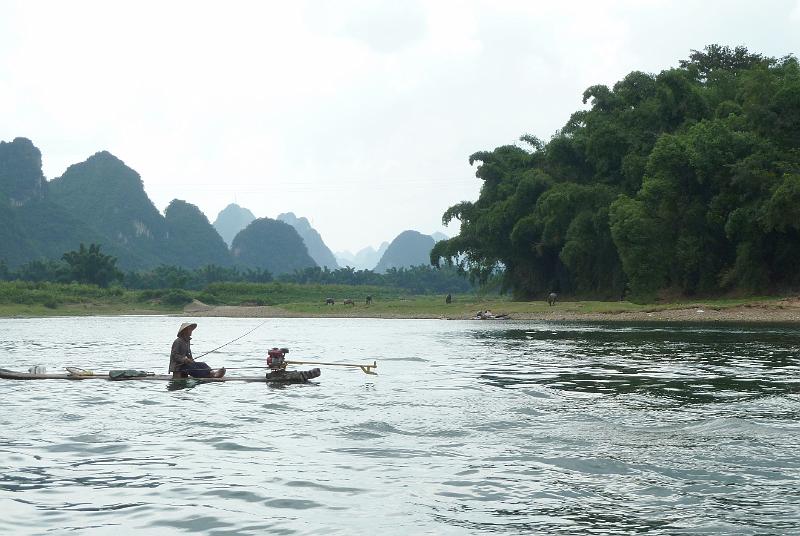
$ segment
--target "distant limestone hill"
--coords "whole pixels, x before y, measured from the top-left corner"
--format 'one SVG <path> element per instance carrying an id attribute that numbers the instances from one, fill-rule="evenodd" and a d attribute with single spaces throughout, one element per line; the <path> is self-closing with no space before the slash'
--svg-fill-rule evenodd
<path id="1" fill-rule="evenodd" d="M 433 239 L 413 231 L 405 231 L 390 244 L 385 241 L 377 251 L 368 246 L 354 255 L 345 252 L 340 263 L 307 219 L 291 213 L 280 214 L 279 221 L 266 218 L 256 219 L 250 211 L 235 204 L 230 205 L 220 212 L 213 226 L 197 206 L 182 200 L 173 200 L 162 215 L 147 196 L 140 175 L 108 151 L 98 152 L 83 162 L 69 166 L 61 176 L 48 183 L 42 172 L 42 154 L 29 139 L 17 138 L 10 142 L 0 142 L 0 261 L 13 268 L 38 259 L 59 260 L 65 252 L 76 250 L 81 244 L 100 243 L 104 252 L 117 258 L 119 268 L 125 271 L 151 269 L 163 264 L 193 269 L 211 264 L 263 269 L 277 275 L 316 266 L 326 266 L 333 271 L 342 265 L 379 271 L 395 267 L 427 264 Z"/>
<path id="2" fill-rule="evenodd" d="M 389 246 L 389 242 L 383 242 L 377 250 L 369 246 L 358 251 L 355 255 L 347 251 L 337 253 L 337 260 L 340 266 L 349 266 L 358 270 L 373 270 L 386 250 Z"/>
<path id="3" fill-rule="evenodd" d="M 214 227 L 229 247 L 237 234 L 255 220 L 256 218 L 251 211 L 236 204 L 228 204 L 218 215 L 213 224 Z"/>
<path id="4" fill-rule="evenodd" d="M 120 265 L 126 268 L 145 268 L 162 264 L 167 233 L 166 221 L 146 195 L 140 175 L 106 150 L 92 156 L 84 162 L 70 166 L 63 175 L 49 183 L 49 198 L 92 227 L 98 230 L 108 238 L 102 245 L 119 253 Z"/>
<path id="5" fill-rule="evenodd" d="M 0 142 L 0 206 L 7 204 L 14 206 L 20 206 L 32 200 L 39 200 L 44 199 L 46 182 L 42 172 L 42 162 L 41 153 L 29 139 L 19 137 L 10 142 Z"/>
<path id="6" fill-rule="evenodd" d="M 427 265 L 430 264 L 430 253 L 435 243 L 434 239 L 430 236 L 412 230 L 408 230 L 403 232 L 395 238 L 386 250 L 374 270 L 376 273 L 383 273 L 392 268 L 398 268 L 416 266 L 423 264 Z"/>
<path id="7" fill-rule="evenodd" d="M 78 249 L 81 244 L 101 244 L 104 253 L 117 257 L 119 267 L 125 270 L 154 268 L 162 263 L 192 268 L 209 264 L 230 265 L 233 261 L 226 245 L 197 207 L 176 199 L 162 216 L 145 193 L 140 176 L 109 152 L 100 152 L 81 163 L 70 166 L 62 176 L 48 183 L 42 173 L 40 152 L 28 139 L 18 138 L 10 143 L 0 142 L 0 260 L 13 267 L 38 259 L 60 259 L 65 252 Z"/>
<path id="8" fill-rule="evenodd" d="M 5 260 L 11 266 L 17 266 L 32 260 L 47 259 L 60 259 L 65 252 L 78 249 L 81 243 L 97 243 L 104 244 L 103 253 L 118 257 L 125 252 L 119 248 L 104 246 L 111 242 L 105 235 L 90 226 L 69 211 L 49 200 L 31 201 L 22 206 L 13 208 L 8 213 L 13 218 L 16 229 L 0 229 L 0 260 Z M 12 242 L 22 240 L 25 245 L 18 251 L 12 251 L 11 244 L 6 242 L 5 233 L 13 236 Z"/>
<path id="9" fill-rule="evenodd" d="M 167 227 L 167 248 L 165 252 L 166 264 L 179 265 L 188 268 L 197 268 L 210 264 L 225 266 L 232 264 L 232 258 L 225 242 L 198 207 L 184 201 L 175 199 L 170 204 L 165 211 L 165 219 Z M 173 261 L 169 262 L 170 257 Z"/>
<path id="10" fill-rule="evenodd" d="M 303 240 L 307 248 L 309 254 L 319 267 L 326 267 L 332 270 L 339 268 L 339 266 L 334 255 L 325 244 L 320 235 L 310 224 L 308 220 L 304 217 L 297 218 L 294 213 L 291 212 L 278 215 L 277 220 L 288 224 L 294 227 Z"/>
<path id="11" fill-rule="evenodd" d="M 44 179 L 41 168 L 41 152 L 26 138 L 17 138 L 10 142 L 0 142 L 0 259 L 13 267 L 39 255 L 37 249 L 28 236 L 28 227 L 20 217 L 25 210 L 20 208 L 33 199 L 41 201 L 44 196 Z"/>
<path id="12" fill-rule="evenodd" d="M 102 234 L 93 229 L 69 211 L 47 199 L 47 183 L 42 173 L 41 152 L 27 138 L 17 138 L 12 142 L 0 142 L 0 259 L 13 268 L 32 260 L 61 257 L 64 252 L 78 248 L 81 241 L 101 241 Z"/>
<path id="13" fill-rule="evenodd" d="M 436 242 L 442 241 L 443 240 L 447 240 L 449 237 L 443 233 L 439 232 L 435 232 L 430 235 L 434 240 Z"/>
<path id="14" fill-rule="evenodd" d="M 316 266 L 316 264 L 309 254 L 303 240 L 294 228 L 289 224 L 268 218 L 258 218 L 237 234 L 233 241 L 231 250 L 235 263 L 241 265 L 249 267 L 257 267 L 269 270 L 273 275 L 277 275 Z"/>

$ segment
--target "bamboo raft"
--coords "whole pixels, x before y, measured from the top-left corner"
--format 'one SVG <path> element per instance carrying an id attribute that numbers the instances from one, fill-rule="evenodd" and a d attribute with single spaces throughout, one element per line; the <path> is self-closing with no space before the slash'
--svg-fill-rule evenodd
<path id="1" fill-rule="evenodd" d="M 305 383 L 310 379 L 318 377 L 320 373 L 319 369 L 313 369 L 305 371 L 284 371 L 278 374 L 274 373 L 258 376 L 227 376 L 220 378 L 174 378 L 171 374 L 167 375 L 151 374 L 133 377 L 112 378 L 109 374 L 86 374 L 52 373 L 37 374 L 28 372 L 18 372 L 0 368 L 0 379 L 17 380 L 67 380 L 74 381 L 95 380 L 118 381 L 191 381 L 204 383 L 223 382 L 277 383 Z"/>

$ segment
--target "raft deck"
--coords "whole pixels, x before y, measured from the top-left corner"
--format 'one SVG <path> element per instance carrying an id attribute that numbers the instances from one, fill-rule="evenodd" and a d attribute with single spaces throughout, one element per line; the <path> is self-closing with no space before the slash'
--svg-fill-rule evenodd
<path id="1" fill-rule="evenodd" d="M 121 381 L 186 381 L 191 380 L 197 382 L 240 382 L 263 383 L 305 383 L 311 378 L 319 376 L 319 369 L 313 369 L 316 374 L 311 371 L 286 371 L 282 375 L 258 376 L 227 376 L 220 378 L 175 378 L 171 375 L 153 375 L 119 378 L 112 378 L 105 374 L 93 374 L 89 375 L 73 374 L 37 374 L 0 369 L 0 379 L 19 380 L 66 380 L 79 381 L 90 380 Z"/>

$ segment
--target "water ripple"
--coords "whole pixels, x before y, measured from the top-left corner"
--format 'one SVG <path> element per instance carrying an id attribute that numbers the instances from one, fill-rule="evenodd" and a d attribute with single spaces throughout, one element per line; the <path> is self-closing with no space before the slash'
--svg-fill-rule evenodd
<path id="1" fill-rule="evenodd" d="M 304 534 L 632 534 L 790 534 L 800 532 L 800 376 L 799 335 L 793 327 L 770 326 L 499 322 L 326 319 L 274 319 L 263 329 L 209 357 L 212 365 L 244 366 L 263 363 L 263 349 L 291 340 L 294 352 L 332 361 L 359 354 L 379 361 L 378 377 L 327 367 L 316 383 L 302 386 L 80 382 L 0 382 L 0 510 L 0 533 Z M 53 370 L 73 365 L 100 371 L 120 366 L 162 371 L 175 327 L 175 318 L 144 317 L 0 319 L 0 367 L 19 369 L 38 362 Z M 193 342 L 200 353 L 254 327 L 252 319 L 203 319 Z"/>

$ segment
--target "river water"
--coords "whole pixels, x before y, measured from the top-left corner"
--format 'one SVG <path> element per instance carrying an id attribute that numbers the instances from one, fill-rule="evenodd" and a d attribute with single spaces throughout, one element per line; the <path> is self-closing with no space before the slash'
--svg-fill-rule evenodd
<path id="1" fill-rule="evenodd" d="M 54 534 L 322 534 L 797 534 L 800 530 L 800 360 L 796 357 L 800 334 L 791 327 L 350 319 L 273 319 L 243 339 L 204 359 L 212 365 L 261 366 L 267 347 L 291 346 L 289 357 L 345 361 L 378 361 L 378 376 L 329 367 L 315 383 L 280 387 L 239 383 L 190 385 L 155 382 L 0 381 L 0 534 Z M 38 363 L 52 371 L 71 365 L 102 371 L 117 367 L 166 371 L 168 350 L 181 319 L 163 317 L 0 319 L 0 367 L 21 370 Z M 262 320 L 203 318 L 192 339 L 195 356 L 256 327 Z"/>

